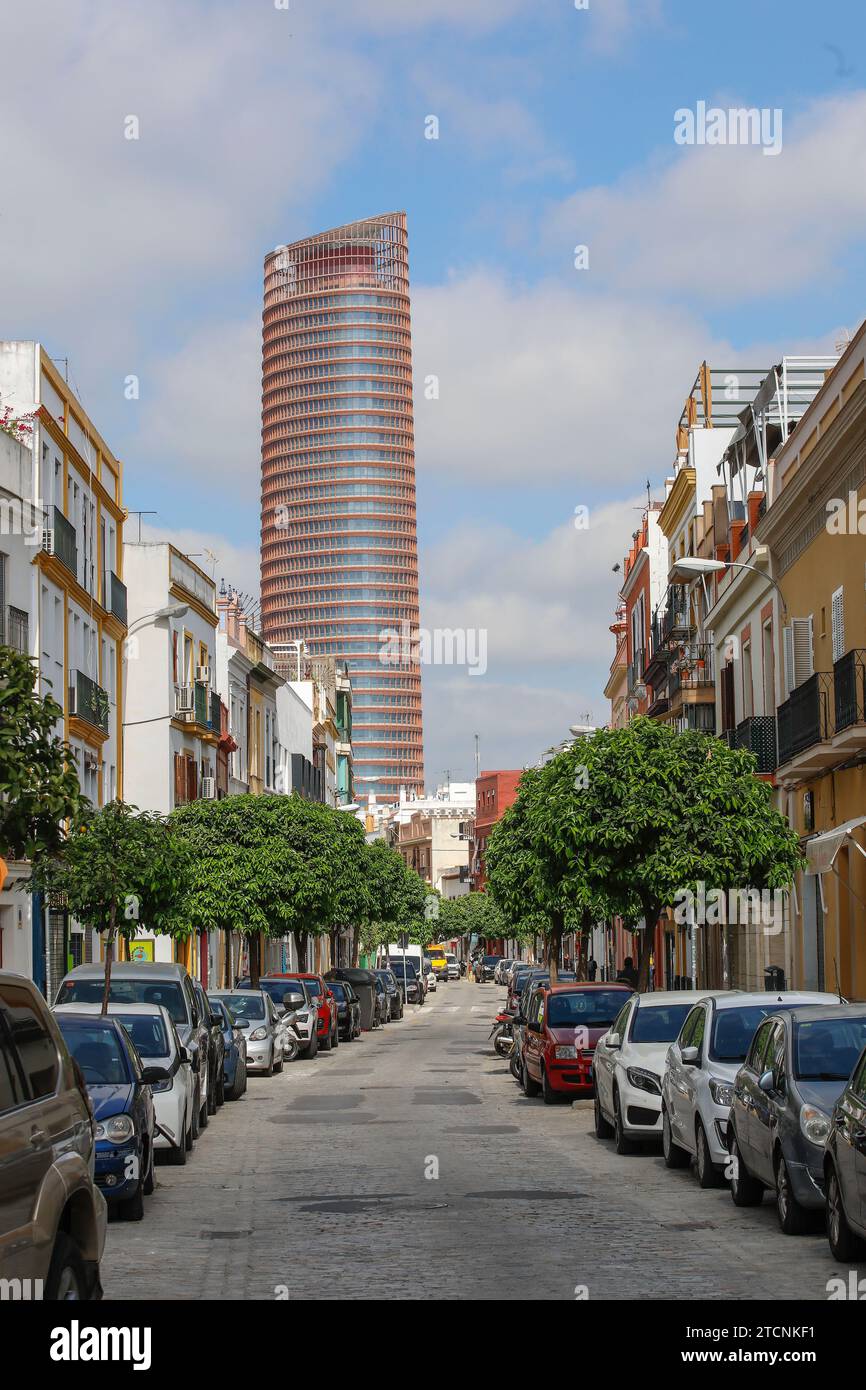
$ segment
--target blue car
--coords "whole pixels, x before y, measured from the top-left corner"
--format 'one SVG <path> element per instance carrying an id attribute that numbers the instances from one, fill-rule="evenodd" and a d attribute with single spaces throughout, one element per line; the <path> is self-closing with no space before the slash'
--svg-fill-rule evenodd
<path id="1" fill-rule="evenodd" d="M 145 1067 L 123 1025 L 114 1017 L 74 1013 L 74 1005 L 57 1008 L 54 1013 L 70 1054 L 82 1072 L 96 1120 L 95 1180 L 109 1205 L 117 1209 L 123 1220 L 143 1219 L 143 1198 L 154 1190 L 154 1108 L 151 1085 L 168 1079 L 168 1072 L 160 1067 Z"/>
<path id="2" fill-rule="evenodd" d="M 208 998 L 212 1013 L 220 1017 L 224 1044 L 224 1092 L 226 1100 L 232 1101 L 240 1098 L 247 1090 L 246 1041 L 242 1030 L 235 1025 L 234 1017 L 222 998 L 209 993 Z"/>

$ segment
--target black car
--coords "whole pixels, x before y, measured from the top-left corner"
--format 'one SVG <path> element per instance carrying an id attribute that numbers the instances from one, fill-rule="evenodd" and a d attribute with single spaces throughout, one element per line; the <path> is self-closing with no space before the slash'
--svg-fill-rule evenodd
<path id="1" fill-rule="evenodd" d="M 225 1103 L 225 1083 L 224 1070 L 225 1058 L 224 1025 L 221 1015 L 214 1011 L 200 980 L 192 977 L 191 982 L 201 1015 L 208 1029 L 210 1042 L 208 1052 L 209 1081 L 208 1086 L 208 1114 L 214 1115 L 218 1107 Z"/>
<path id="2" fill-rule="evenodd" d="M 390 1021 L 391 1015 L 389 997 L 384 982 L 379 973 L 375 972 L 375 994 L 373 1027 L 382 1026 Z"/>
<path id="3" fill-rule="evenodd" d="M 238 1099 L 243 1095 L 247 1088 L 246 1053 L 246 1041 L 242 1030 L 236 1026 L 234 1017 L 223 1000 L 209 995 L 208 999 L 212 1013 L 217 1014 L 221 1018 L 224 1048 L 223 1063 L 223 1086 L 225 1099 L 231 1101 Z"/>
<path id="4" fill-rule="evenodd" d="M 503 957 L 499 955 L 483 955 L 478 958 L 475 964 L 475 976 L 477 982 L 483 982 L 492 981 L 497 966 Z"/>
<path id="5" fill-rule="evenodd" d="M 765 1018 L 756 1031 L 745 1062 L 735 1077 L 727 1141 L 732 1158 L 731 1197 L 737 1207 L 759 1205 L 767 1188 L 775 1191 L 778 1219 L 784 1234 L 797 1234 L 809 1228 L 810 1212 L 824 1210 L 825 1146 L 831 1130 L 831 1116 L 866 1042 L 866 1005 L 804 1006 Z"/>
<path id="6" fill-rule="evenodd" d="M 832 1255 L 842 1263 L 851 1263 L 866 1258 L 866 1049 L 864 1049 L 833 1111 L 824 1159 L 825 1186 L 827 1201 L 827 1232 Z"/>
<path id="7" fill-rule="evenodd" d="M 425 995 L 424 989 L 413 962 L 407 959 L 404 966 L 403 959 L 390 959 L 389 968 L 394 975 L 399 988 L 404 995 L 404 1002 L 423 1004 Z"/>
<path id="8" fill-rule="evenodd" d="M 351 1041 L 361 1035 L 361 1006 L 357 995 L 349 981 L 329 980 L 328 984 L 337 1006 L 338 1025 L 342 1041 Z"/>
<path id="9" fill-rule="evenodd" d="M 397 1019 L 402 1018 L 404 1011 L 402 991 L 392 970 L 383 968 L 375 971 L 376 975 L 382 979 L 388 998 L 391 1019 Z"/>

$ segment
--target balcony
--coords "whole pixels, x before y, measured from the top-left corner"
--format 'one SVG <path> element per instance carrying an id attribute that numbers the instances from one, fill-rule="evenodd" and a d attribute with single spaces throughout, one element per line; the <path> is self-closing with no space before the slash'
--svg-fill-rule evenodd
<path id="1" fill-rule="evenodd" d="M 673 653 L 668 680 L 668 693 L 672 702 L 677 695 L 690 703 L 715 701 L 715 684 L 712 646 L 705 644 L 689 644 Z"/>
<path id="2" fill-rule="evenodd" d="M 53 541 L 54 553 L 69 571 L 74 578 L 78 579 L 77 554 L 77 541 L 75 528 L 73 524 L 69 522 L 60 509 L 55 506 L 54 510 Z"/>
<path id="3" fill-rule="evenodd" d="M 793 691 L 789 697 L 778 709 L 778 745 L 779 769 L 784 768 L 784 776 L 798 778 L 820 771 L 839 757 L 839 750 L 830 742 L 832 735 L 832 676 L 825 672 L 816 672 Z"/>
<path id="4" fill-rule="evenodd" d="M 733 733 L 736 741 L 730 745 L 745 749 L 755 755 L 757 764 L 756 772 L 765 775 L 774 773 L 777 767 L 776 734 L 776 716 L 752 716 L 740 722 Z"/>
<path id="5" fill-rule="evenodd" d="M 104 608 L 119 620 L 123 626 L 127 627 L 127 589 L 121 580 L 110 570 L 106 570 L 104 574 L 103 601 Z"/>
<path id="6" fill-rule="evenodd" d="M 667 604 L 661 614 L 660 625 L 662 641 L 689 636 L 694 629 L 691 620 L 688 589 L 681 585 L 673 585 L 669 587 Z"/>
<path id="7" fill-rule="evenodd" d="M 221 730 L 221 704 L 219 694 L 211 690 L 209 700 L 210 707 L 209 722 L 209 726 L 218 734 Z"/>
<path id="8" fill-rule="evenodd" d="M 107 735 L 109 731 L 109 698 L 107 692 L 82 671 L 70 672 L 72 679 L 69 689 L 69 713 Z"/>
<path id="9" fill-rule="evenodd" d="M 630 693 L 638 684 L 643 682 L 644 678 L 645 656 L 645 648 L 641 647 L 636 651 L 632 661 L 628 664 L 627 673 L 627 688 Z"/>
<path id="10" fill-rule="evenodd" d="M 866 651 L 852 649 L 835 662 L 833 671 L 835 724 L 833 744 L 838 752 L 855 752 L 866 747 Z"/>
<path id="11" fill-rule="evenodd" d="M 196 723 L 203 726 L 208 725 L 210 714 L 209 710 L 208 687 L 202 682 L 196 681 L 194 687 L 194 714 Z"/>

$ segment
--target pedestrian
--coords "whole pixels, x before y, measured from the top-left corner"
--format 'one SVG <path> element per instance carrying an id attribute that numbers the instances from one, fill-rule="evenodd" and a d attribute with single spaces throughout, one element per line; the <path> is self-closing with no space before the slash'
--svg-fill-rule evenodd
<path id="1" fill-rule="evenodd" d="M 624 961 L 622 966 L 616 977 L 616 982 L 625 983 L 634 988 L 636 987 L 638 976 L 631 956 L 627 956 Z"/>
<path id="2" fill-rule="evenodd" d="M 598 968 L 596 960 L 591 956 L 588 961 L 587 966 L 588 981 L 593 982 L 596 980 L 597 972 Z"/>

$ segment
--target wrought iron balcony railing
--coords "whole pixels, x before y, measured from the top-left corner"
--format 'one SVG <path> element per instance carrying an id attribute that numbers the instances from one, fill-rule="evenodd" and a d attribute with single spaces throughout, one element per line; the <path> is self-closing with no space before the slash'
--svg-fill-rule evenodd
<path id="1" fill-rule="evenodd" d="M 735 734 L 736 743 L 731 745 L 746 749 L 755 755 L 757 763 L 757 773 L 768 774 L 773 773 L 778 765 L 777 756 L 776 716 L 761 715 L 748 717 L 739 724 L 735 731 L 729 731 Z"/>
<path id="2" fill-rule="evenodd" d="M 778 729 L 778 754 L 780 767 L 798 754 L 815 745 L 828 739 L 832 732 L 831 714 L 832 678 L 828 672 L 815 672 L 812 676 L 795 689 L 777 711 Z"/>
<path id="3" fill-rule="evenodd" d="M 836 734 L 866 719 L 866 651 L 852 649 L 835 662 L 833 670 L 835 729 Z"/>

